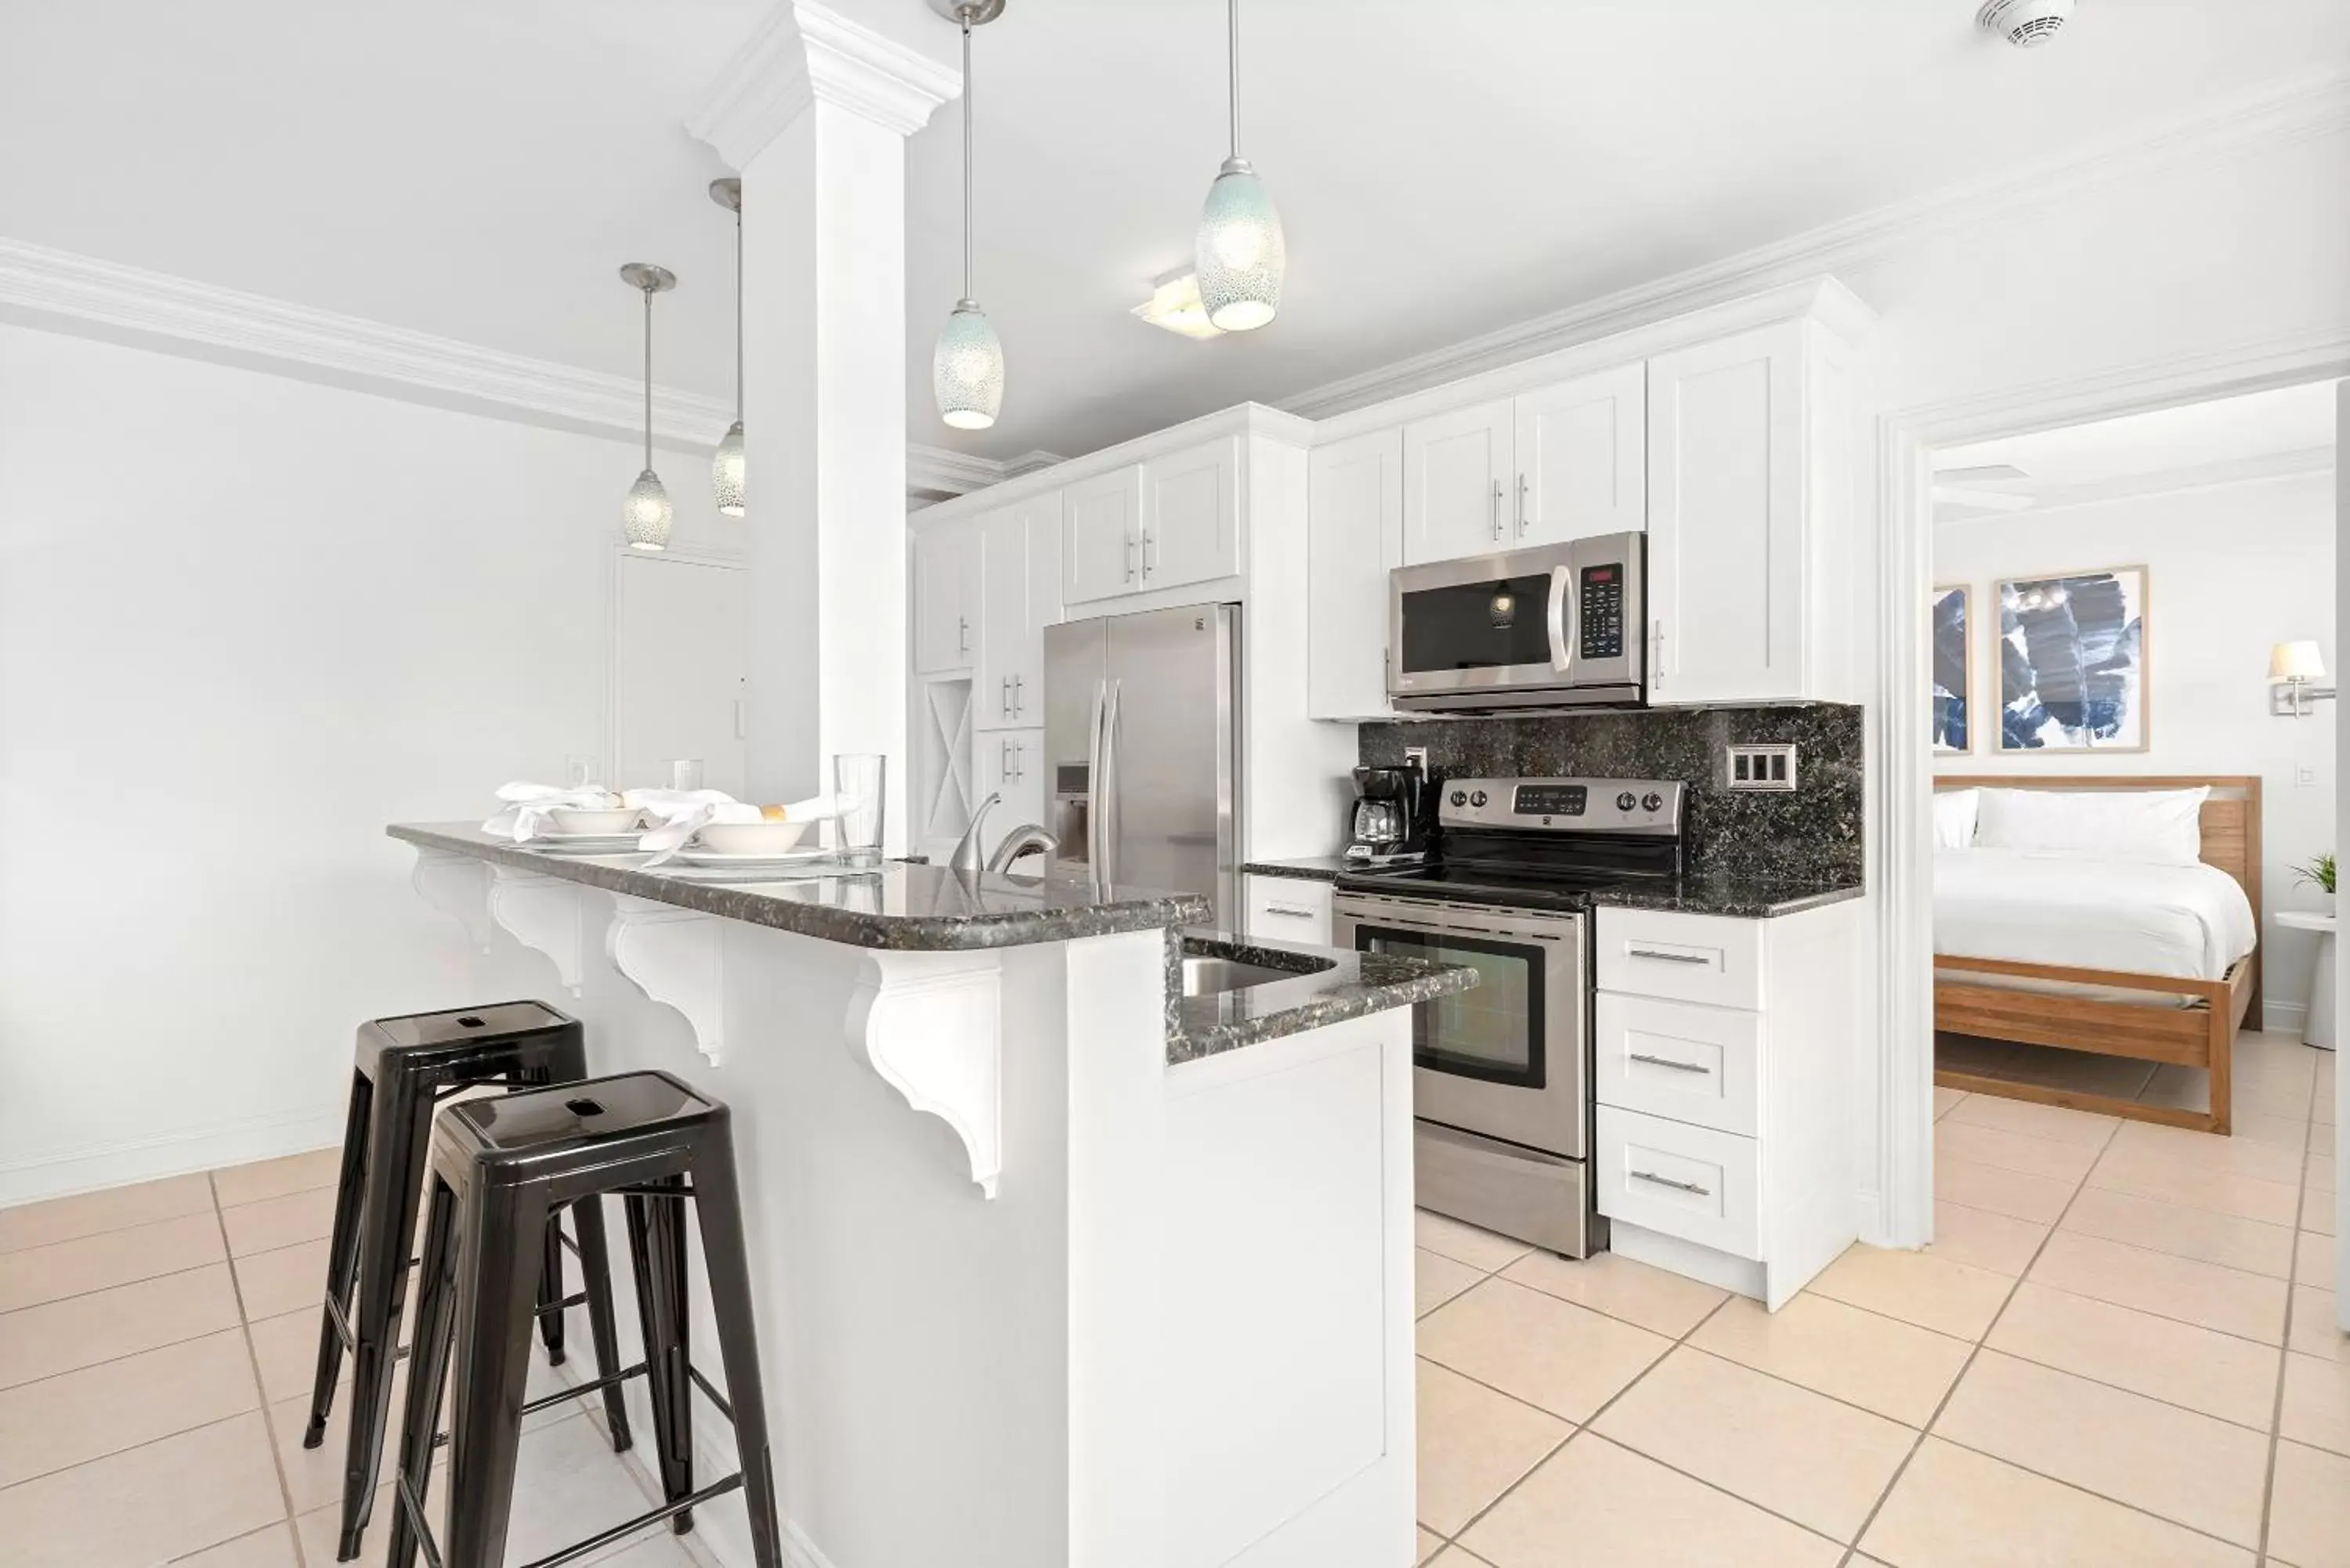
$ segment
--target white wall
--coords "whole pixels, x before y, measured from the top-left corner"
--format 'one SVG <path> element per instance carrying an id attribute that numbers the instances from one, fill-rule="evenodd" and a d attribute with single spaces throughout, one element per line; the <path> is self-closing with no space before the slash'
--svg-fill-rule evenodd
<path id="1" fill-rule="evenodd" d="M 642 461 L 634 447 L 47 332 L 0 326 L 0 816 L 13 826 L 0 841 L 0 1203 L 322 1145 L 338 1137 L 354 1028 L 370 1016 L 488 1001 L 475 978 L 434 958 L 431 912 L 409 888 L 410 852 L 381 835 L 390 820 L 481 817 L 494 785 L 513 776 L 561 780 L 567 757 L 607 751 L 610 583 L 620 497 Z M 659 452 L 688 544 L 729 539 L 707 498 L 706 459 Z M 550 965 L 500 938 L 497 991 L 565 1002 Z"/>
<path id="2" fill-rule="evenodd" d="M 2071 774 L 2257 774 L 2263 779 L 2263 992 L 2271 1027 L 2298 1029 L 2316 942 L 2313 935 L 2275 926 L 2274 910 L 2317 906 L 2314 888 L 2294 886 L 2291 867 L 2334 847 L 2335 707 L 2316 703 L 2312 719 L 2272 717 L 2265 675 L 2272 643 L 2314 637 L 2335 658 L 2334 479 L 2321 474 L 2195 489 L 2042 512 L 1946 524 L 1935 531 L 1936 582 L 1972 586 L 1976 610 L 1973 711 L 1981 718 L 1974 754 L 1937 760 L 1940 774 L 2012 774 L 2037 778 Z M 1996 750 L 1995 584 L 2001 577 L 2059 573 L 2128 564 L 2147 566 L 2147 751 L 2002 757 Z M 2296 784 L 2296 767 L 2311 769 L 2311 783 Z"/>

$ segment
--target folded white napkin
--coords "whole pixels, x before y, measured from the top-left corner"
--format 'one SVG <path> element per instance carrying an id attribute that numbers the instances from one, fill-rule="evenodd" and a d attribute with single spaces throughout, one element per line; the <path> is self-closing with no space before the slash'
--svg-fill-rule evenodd
<path id="1" fill-rule="evenodd" d="M 570 788 L 515 782 L 504 784 L 496 793 L 503 808 L 482 825 L 484 833 L 523 843 L 546 831 L 551 824 L 551 812 L 556 809 L 610 809 L 623 803 L 610 792 L 600 787 Z"/>
<path id="2" fill-rule="evenodd" d="M 626 791 L 623 803 L 661 819 L 660 825 L 643 834 L 639 841 L 639 850 L 651 853 L 648 867 L 664 863 L 687 844 L 702 826 L 711 823 L 755 823 L 765 819 L 762 807 L 739 802 L 723 792 L 644 789 Z M 820 796 L 785 805 L 784 821 L 812 822 L 841 815 L 832 796 Z"/>

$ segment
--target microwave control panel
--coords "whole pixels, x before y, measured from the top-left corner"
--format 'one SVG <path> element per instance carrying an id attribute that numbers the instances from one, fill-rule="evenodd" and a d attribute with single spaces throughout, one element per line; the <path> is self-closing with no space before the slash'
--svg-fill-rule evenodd
<path id="1" fill-rule="evenodd" d="M 1624 653 L 1624 592 L 1626 570 L 1620 562 L 1582 566 L 1579 576 L 1578 657 L 1588 660 L 1620 659 Z"/>

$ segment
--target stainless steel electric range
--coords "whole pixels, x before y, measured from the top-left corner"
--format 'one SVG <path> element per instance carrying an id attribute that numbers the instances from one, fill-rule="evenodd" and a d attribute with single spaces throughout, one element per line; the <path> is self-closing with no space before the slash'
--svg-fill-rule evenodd
<path id="1" fill-rule="evenodd" d="M 1440 788 L 1436 856 L 1425 866 L 1341 875 L 1333 905 L 1337 944 L 1358 950 L 1404 954 L 1477 968 L 1482 983 L 1467 992 L 1419 1004 L 1414 1011 L 1417 1194 L 1419 1205 L 1572 1257 L 1605 1248 L 1604 1223 L 1594 1211 L 1586 1163 L 1592 1140 L 1591 895 L 1629 882 L 1673 878 L 1682 871 L 1684 786 L 1680 782 L 1583 778 L 1447 779 Z"/>

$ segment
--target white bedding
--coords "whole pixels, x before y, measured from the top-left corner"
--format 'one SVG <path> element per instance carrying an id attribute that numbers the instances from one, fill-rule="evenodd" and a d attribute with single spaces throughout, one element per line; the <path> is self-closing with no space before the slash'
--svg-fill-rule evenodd
<path id="1" fill-rule="evenodd" d="M 1934 946 L 1938 954 L 2216 981 L 2257 944 L 2257 925 L 2249 899 L 2235 880 L 2215 867 L 2161 865 L 2041 851 L 1973 848 L 1936 853 Z M 1991 983 L 1990 977 L 1962 976 L 1970 982 Z"/>

